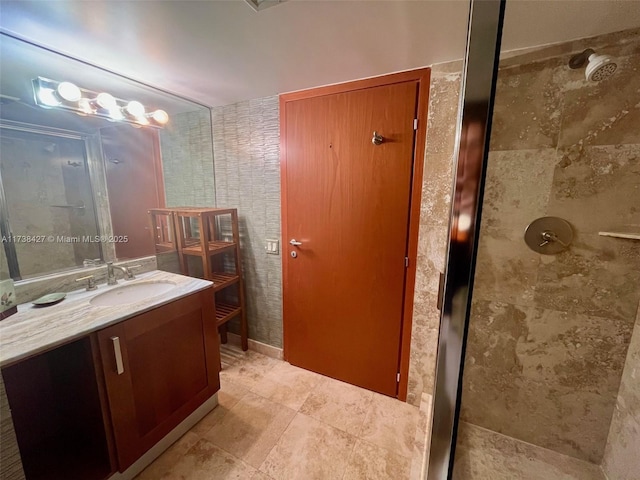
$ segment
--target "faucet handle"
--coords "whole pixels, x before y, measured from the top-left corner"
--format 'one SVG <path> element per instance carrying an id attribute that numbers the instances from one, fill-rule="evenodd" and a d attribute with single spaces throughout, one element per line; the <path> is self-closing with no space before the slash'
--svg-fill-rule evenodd
<path id="1" fill-rule="evenodd" d="M 87 275 L 89 276 L 82 277 L 75 280 L 75 282 L 81 282 L 87 280 L 86 291 L 92 291 L 97 289 L 98 288 L 93 275 Z"/>
<path id="2" fill-rule="evenodd" d="M 132 265 L 128 266 L 125 267 L 127 273 L 125 277 L 125 280 L 131 280 L 135 279 L 135 274 L 130 270 L 134 268 L 139 268 L 143 266 L 140 264 L 136 265 Z"/>
<path id="3" fill-rule="evenodd" d="M 115 276 L 113 261 L 108 261 L 107 263 L 106 261 L 107 269 L 107 285 L 111 286 L 117 284 L 117 280 Z"/>

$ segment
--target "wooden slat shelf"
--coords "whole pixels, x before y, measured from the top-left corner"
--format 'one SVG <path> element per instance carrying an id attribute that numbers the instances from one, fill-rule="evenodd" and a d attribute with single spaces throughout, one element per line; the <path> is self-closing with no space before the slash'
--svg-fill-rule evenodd
<path id="1" fill-rule="evenodd" d="M 179 216 L 183 216 L 196 217 L 202 214 L 212 215 L 222 215 L 235 213 L 236 209 L 222 208 L 193 207 L 178 207 L 169 209 Z"/>
<path id="2" fill-rule="evenodd" d="M 218 254 L 227 251 L 233 250 L 237 247 L 235 242 L 218 241 L 212 241 L 208 242 L 209 254 L 212 255 Z M 182 249 L 183 254 L 195 256 L 204 256 L 202 245 L 199 243 L 191 245 L 187 246 Z"/>
<path id="3" fill-rule="evenodd" d="M 176 245 L 173 243 L 168 242 L 164 243 L 165 242 L 155 243 L 156 253 L 161 253 L 172 252 L 176 251 Z"/>
<path id="4" fill-rule="evenodd" d="M 214 292 L 221 290 L 229 286 L 238 282 L 240 278 L 238 274 L 232 273 L 226 273 L 214 272 L 209 276 L 209 280 L 213 281 L 214 285 Z"/>
<path id="5" fill-rule="evenodd" d="M 214 292 L 219 292 L 236 284 L 238 305 L 232 305 L 221 302 L 216 298 L 216 320 L 222 343 L 227 343 L 227 320 L 240 315 L 240 331 L 242 350 L 248 350 L 248 328 L 246 316 L 244 287 L 242 279 L 240 248 L 240 239 L 237 208 L 176 207 L 163 209 L 149 209 L 150 227 L 156 247 L 156 253 L 176 251 L 182 275 L 190 275 L 188 256 L 201 258 L 203 277 L 214 282 Z M 220 301 L 226 296 L 221 293 Z M 218 255 L 226 252 L 226 256 Z"/>
<path id="6" fill-rule="evenodd" d="M 216 321 L 218 326 L 225 324 L 229 320 L 242 312 L 242 308 L 240 306 L 232 305 L 216 302 Z"/>

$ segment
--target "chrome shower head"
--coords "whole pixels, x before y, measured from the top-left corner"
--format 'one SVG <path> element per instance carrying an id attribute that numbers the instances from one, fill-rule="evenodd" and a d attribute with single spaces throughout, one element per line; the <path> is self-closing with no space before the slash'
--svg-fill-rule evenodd
<path id="1" fill-rule="evenodd" d="M 607 55 L 597 55 L 593 49 L 586 49 L 585 51 L 572 57 L 569 62 L 569 67 L 573 69 L 581 68 L 588 61 L 585 71 L 585 76 L 588 81 L 601 81 L 611 77 L 617 68 L 617 64 L 612 58 Z"/>

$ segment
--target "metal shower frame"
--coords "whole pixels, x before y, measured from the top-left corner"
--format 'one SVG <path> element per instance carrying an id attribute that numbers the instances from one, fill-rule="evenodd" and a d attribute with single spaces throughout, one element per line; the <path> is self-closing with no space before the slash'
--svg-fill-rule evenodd
<path id="1" fill-rule="evenodd" d="M 431 439 L 427 480 L 447 480 L 452 478 L 461 400 L 463 370 L 476 259 L 479 230 L 499 58 L 506 0 L 471 0 L 467 37 L 467 46 L 463 69 L 459 113 L 457 124 L 455 179 L 453 188 L 445 278 L 438 345 L 435 387 L 433 401 Z"/>

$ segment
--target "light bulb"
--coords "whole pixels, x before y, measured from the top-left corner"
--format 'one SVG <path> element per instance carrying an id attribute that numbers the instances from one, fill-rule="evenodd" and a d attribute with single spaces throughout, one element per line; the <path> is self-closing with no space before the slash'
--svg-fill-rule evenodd
<path id="1" fill-rule="evenodd" d="M 121 109 L 116 106 L 117 107 L 109 109 L 108 114 L 111 120 L 120 120 L 124 119 L 124 116 L 121 110 Z"/>
<path id="2" fill-rule="evenodd" d="M 50 88 L 40 88 L 38 92 L 38 97 L 41 102 L 46 106 L 56 106 L 60 104 L 58 100 L 55 95 L 55 91 Z"/>
<path id="3" fill-rule="evenodd" d="M 137 101 L 130 101 L 125 108 L 126 108 L 127 113 L 135 117 L 143 117 L 145 113 L 145 109 L 144 105 Z"/>
<path id="4" fill-rule="evenodd" d="M 85 114 L 91 114 L 95 113 L 95 111 L 89 100 L 85 98 L 81 98 L 78 103 L 78 109 L 81 111 L 78 113 Z"/>
<path id="5" fill-rule="evenodd" d="M 151 116 L 153 120 L 157 123 L 162 125 L 166 124 L 169 120 L 169 116 L 168 115 L 164 110 L 158 110 L 154 111 Z"/>
<path id="6" fill-rule="evenodd" d="M 74 84 L 70 82 L 65 82 L 60 83 L 57 88 L 57 94 L 64 100 L 70 102 L 76 102 L 80 100 L 81 96 L 81 89 Z"/>
<path id="7" fill-rule="evenodd" d="M 109 93 L 103 92 L 96 97 L 96 101 L 97 105 L 104 109 L 109 110 L 113 110 L 117 108 L 117 103 L 115 98 Z"/>

